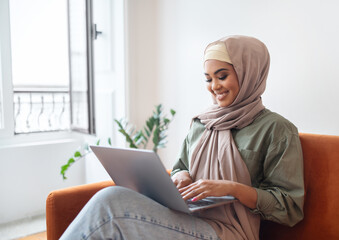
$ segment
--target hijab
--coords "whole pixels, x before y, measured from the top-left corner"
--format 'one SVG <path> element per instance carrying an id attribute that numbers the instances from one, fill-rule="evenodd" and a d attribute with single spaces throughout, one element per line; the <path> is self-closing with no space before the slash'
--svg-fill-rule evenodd
<path id="1" fill-rule="evenodd" d="M 224 61 L 232 64 L 238 77 L 240 90 L 233 103 L 226 107 L 220 107 L 215 103 L 204 112 L 195 117 L 200 119 L 201 123 L 205 125 L 205 129 L 195 149 L 192 154 L 190 165 L 190 171 L 193 181 L 200 179 L 229 180 L 251 186 L 251 179 L 248 169 L 239 152 L 231 134 L 231 128 L 241 129 L 251 124 L 264 108 L 261 97 L 265 89 L 270 60 L 268 51 L 265 45 L 260 41 L 252 37 L 240 36 L 230 36 L 211 43 L 206 47 L 205 54 L 205 60 L 214 59 Z M 200 216 L 210 223 L 218 235 L 222 239 L 259 239 L 259 234 L 260 220 L 259 215 L 252 214 L 249 209 L 239 202 L 232 203 L 200 212 Z M 217 54 L 210 53 L 218 50 Z M 226 49 L 226 56 L 222 55 Z M 219 46 L 223 46 L 223 50 L 221 50 Z"/>

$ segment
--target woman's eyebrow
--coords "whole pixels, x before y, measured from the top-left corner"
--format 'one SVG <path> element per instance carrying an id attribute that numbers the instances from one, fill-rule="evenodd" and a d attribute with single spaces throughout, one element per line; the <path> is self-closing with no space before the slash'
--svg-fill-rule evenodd
<path id="1" fill-rule="evenodd" d="M 220 68 L 222 69 L 219 69 L 213 73 L 215 74 L 219 73 L 219 72 L 224 70 L 228 71 L 228 69 L 224 68 Z"/>
<path id="2" fill-rule="evenodd" d="M 223 68 L 219 69 L 214 72 L 214 75 L 218 73 L 219 73 L 219 72 L 224 70 L 229 71 L 229 69 Z M 203 73 L 207 76 L 209 76 L 209 74 L 207 73 Z"/>

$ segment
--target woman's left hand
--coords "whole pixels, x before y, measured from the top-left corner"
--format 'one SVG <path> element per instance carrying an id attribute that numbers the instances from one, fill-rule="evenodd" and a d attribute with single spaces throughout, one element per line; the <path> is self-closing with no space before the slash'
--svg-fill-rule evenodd
<path id="1" fill-rule="evenodd" d="M 233 196 L 239 200 L 242 204 L 249 208 L 254 209 L 257 203 L 257 193 L 255 188 L 240 183 L 227 180 L 207 180 L 201 179 L 189 185 L 179 189 L 179 193 L 180 192 L 184 200 L 187 200 L 193 197 L 192 201 L 197 201 L 210 196 L 225 196 L 229 195 Z"/>
<path id="2" fill-rule="evenodd" d="M 192 198 L 196 201 L 211 196 L 222 196 L 231 195 L 232 191 L 232 189 L 234 186 L 234 182 L 225 180 L 203 180 L 201 179 L 185 187 L 178 189 L 181 194 L 184 200 L 186 200 Z"/>

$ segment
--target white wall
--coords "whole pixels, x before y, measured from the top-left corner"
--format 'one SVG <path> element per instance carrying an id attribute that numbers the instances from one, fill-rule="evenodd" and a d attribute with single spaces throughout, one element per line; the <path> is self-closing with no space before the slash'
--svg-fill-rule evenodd
<path id="1" fill-rule="evenodd" d="M 45 213 L 45 201 L 50 191 L 71 186 L 85 183 L 84 166 L 84 162 L 77 162 L 75 166 L 71 168 L 67 174 L 68 180 L 64 182 L 59 172 L 62 165 L 66 163 L 69 157 L 71 157 L 75 150 L 81 143 L 73 139 L 64 139 L 53 141 L 42 141 L 44 142 L 35 141 L 29 144 L 13 144 L 0 146 L 0 190 L 1 194 L 0 201 L 0 224 Z"/>
<path id="2" fill-rule="evenodd" d="M 154 106 L 158 104 L 157 94 L 159 81 L 158 80 L 159 75 L 157 67 L 159 63 L 157 58 L 158 44 L 158 38 L 156 30 L 158 21 L 157 14 L 157 1 L 153 0 L 130 0 L 126 2 L 127 35 L 128 41 L 126 48 L 127 50 L 127 64 L 126 69 L 128 81 L 127 98 L 128 120 L 139 127 L 143 125 L 145 120 L 152 112 Z"/>
<path id="3" fill-rule="evenodd" d="M 132 91 L 131 104 L 137 115 L 131 115 L 139 125 L 148 114 L 144 112 L 149 109 L 156 103 L 163 103 L 165 107 L 177 110 L 177 117 L 170 127 L 168 147 L 160 152 L 167 167 L 171 167 L 189 127 L 191 117 L 210 104 L 210 98 L 205 89 L 202 62 L 203 50 L 208 43 L 227 35 L 238 34 L 254 36 L 266 43 L 271 55 L 271 67 L 266 92 L 263 96 L 263 102 L 268 108 L 281 114 L 290 120 L 303 132 L 339 135 L 339 112 L 338 108 L 339 98 L 336 93 L 339 89 L 339 74 L 337 67 L 339 52 L 339 16 L 337 12 L 339 1 L 329 0 L 321 2 L 313 0 L 279 0 L 275 1 L 263 0 L 256 1 L 248 0 L 238 1 L 222 0 L 149 0 L 142 3 L 135 1 L 128 1 L 134 4 L 132 13 L 136 13 L 130 20 L 130 31 L 134 33 L 132 41 L 134 51 L 131 55 L 137 60 L 130 62 L 130 74 L 137 77 L 129 79 L 136 85 L 131 84 Z"/>

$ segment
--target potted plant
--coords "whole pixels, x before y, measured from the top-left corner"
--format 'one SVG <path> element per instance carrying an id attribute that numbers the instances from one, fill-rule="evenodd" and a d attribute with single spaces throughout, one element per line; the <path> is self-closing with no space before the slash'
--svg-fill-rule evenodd
<path id="1" fill-rule="evenodd" d="M 155 153 L 160 148 L 165 148 L 167 141 L 167 135 L 166 135 L 169 125 L 177 112 L 170 108 L 170 113 L 171 117 L 169 119 L 163 112 L 163 108 L 161 104 L 155 106 L 155 109 L 151 116 L 147 119 L 143 128 L 139 130 L 135 130 L 135 127 L 128 122 L 127 120 L 123 119 L 117 120 L 116 118 L 114 121 L 118 126 L 118 130 L 125 138 L 126 142 L 130 148 L 150 148 L 149 145 L 153 143 L 152 149 Z M 69 158 L 67 163 L 61 167 L 60 173 L 64 180 L 67 179 L 66 174 L 67 170 L 76 162 L 86 157 L 87 154 L 92 153 L 87 143 L 82 146 L 80 150 L 75 151 L 72 157 Z M 112 145 L 111 138 L 107 138 L 108 145 Z M 100 139 L 96 141 L 96 145 L 100 145 Z"/>

